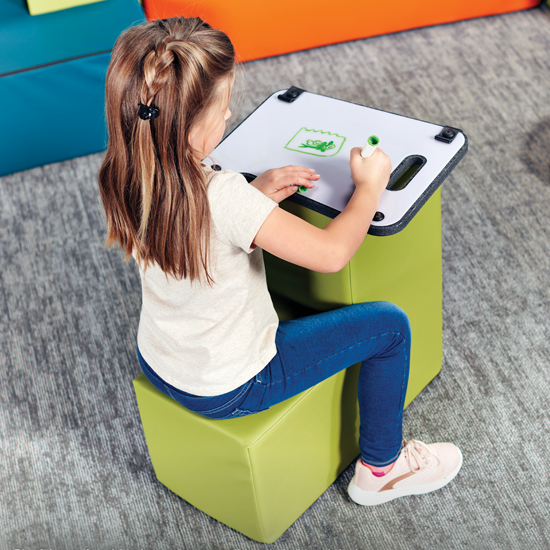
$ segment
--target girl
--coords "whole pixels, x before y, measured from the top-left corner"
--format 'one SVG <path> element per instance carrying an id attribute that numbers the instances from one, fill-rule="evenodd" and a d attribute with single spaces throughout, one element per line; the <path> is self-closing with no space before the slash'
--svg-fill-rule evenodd
<path id="1" fill-rule="evenodd" d="M 224 135 L 235 71 L 235 52 L 227 36 L 198 19 L 174 18 L 131 27 L 116 42 L 107 76 L 105 97 L 110 141 L 99 179 L 108 228 L 107 244 L 118 243 L 138 264 L 142 283 L 143 301 L 138 334 L 138 357 L 142 369 L 152 384 L 187 408 L 212 419 L 232 418 L 262 411 L 301 392 L 353 364 L 362 361 L 358 387 L 361 455 L 348 490 L 353 501 L 365 505 L 379 504 L 404 495 L 425 493 L 444 486 L 457 474 L 463 461 L 459 449 L 448 443 L 426 445 L 416 440 L 402 441 L 402 417 L 409 370 L 410 330 L 406 314 L 392 304 L 381 302 L 359 304 L 279 324 L 267 289 L 262 256 L 262 248 L 285 260 L 319 272 L 337 272 L 348 263 L 364 239 L 391 171 L 389 159 L 379 148 L 369 159 L 362 159 L 359 146 L 351 150 L 350 167 L 356 189 L 345 210 L 321 230 L 277 207 L 301 185 L 312 188 L 320 176 L 310 169 L 294 165 L 267 171 L 249 184 L 242 175 L 229 171 L 214 171 L 201 161 L 210 155 Z"/>

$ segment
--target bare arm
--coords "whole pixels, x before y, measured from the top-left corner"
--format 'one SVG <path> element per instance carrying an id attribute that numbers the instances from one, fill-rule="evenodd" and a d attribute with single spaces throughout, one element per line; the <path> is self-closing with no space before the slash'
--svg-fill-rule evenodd
<path id="1" fill-rule="evenodd" d="M 391 165 L 388 157 L 379 148 L 370 158 L 365 159 L 360 156 L 361 148 L 353 148 L 350 154 L 350 164 L 352 175 L 356 188 L 348 204 L 342 212 L 322 229 L 318 228 L 299 218 L 279 208 L 275 208 L 262 225 L 254 240 L 256 245 L 276 256 L 290 262 L 315 271 L 324 272 L 335 272 L 340 270 L 348 263 L 364 240 L 379 203 L 380 197 L 388 182 L 391 171 Z"/>

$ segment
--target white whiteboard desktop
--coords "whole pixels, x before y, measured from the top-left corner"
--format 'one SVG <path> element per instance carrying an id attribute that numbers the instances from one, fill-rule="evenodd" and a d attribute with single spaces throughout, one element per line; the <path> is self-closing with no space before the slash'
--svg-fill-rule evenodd
<path id="1" fill-rule="evenodd" d="M 363 147 L 371 134 L 380 138 L 380 146 L 391 159 L 392 173 L 388 187 L 392 186 L 399 175 L 412 163 L 421 166 L 405 187 L 399 190 L 384 190 L 377 213 L 368 233 L 376 235 L 390 235 L 401 231 L 409 222 L 466 153 L 468 142 L 463 132 L 453 127 L 455 135 L 450 144 L 434 138 L 446 127 L 308 92 L 293 87 L 273 94 L 221 142 L 209 158 L 222 169 L 229 169 L 246 174 L 249 180 L 269 169 L 289 165 L 299 165 L 314 169 L 321 177 L 312 189 L 294 195 L 289 199 L 330 217 L 334 217 L 343 210 L 354 190 L 349 164 L 350 150 L 354 147 Z"/>

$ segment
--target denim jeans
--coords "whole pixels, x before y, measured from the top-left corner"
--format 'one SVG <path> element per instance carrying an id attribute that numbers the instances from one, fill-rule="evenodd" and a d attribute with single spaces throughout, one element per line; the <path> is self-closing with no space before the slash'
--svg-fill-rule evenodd
<path id="1" fill-rule="evenodd" d="M 371 302 L 351 305 L 335 310 L 280 323 L 276 335 L 277 354 L 262 371 L 238 388 L 222 395 L 204 397 L 183 392 L 164 382 L 146 363 L 138 350 L 138 358 L 144 373 L 154 386 L 194 412 L 213 419 L 226 419 L 257 413 L 300 393 L 355 363 L 362 362 L 358 382 L 358 394 L 360 417 L 360 448 L 363 461 L 374 466 L 384 466 L 396 460 L 402 447 L 402 416 L 408 380 L 410 353 L 410 328 L 407 316 L 399 307 L 386 302 Z"/>

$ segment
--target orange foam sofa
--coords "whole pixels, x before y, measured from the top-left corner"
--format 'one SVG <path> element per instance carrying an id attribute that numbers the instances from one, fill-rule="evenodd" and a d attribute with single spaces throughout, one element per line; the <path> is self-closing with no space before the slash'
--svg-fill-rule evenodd
<path id="1" fill-rule="evenodd" d="M 223 30 L 231 39 L 236 49 L 239 60 L 244 61 L 278 55 L 325 45 L 432 25 L 532 8 L 539 4 L 540 0 L 416 0 L 372 1 L 344 0 L 277 1 L 267 0 L 142 0 L 148 20 L 175 16 L 200 17 L 214 27 Z"/>

